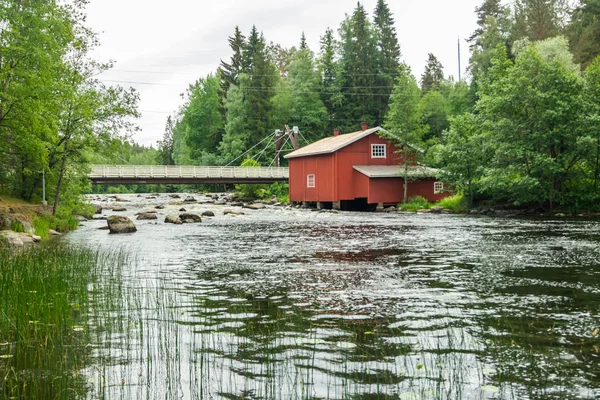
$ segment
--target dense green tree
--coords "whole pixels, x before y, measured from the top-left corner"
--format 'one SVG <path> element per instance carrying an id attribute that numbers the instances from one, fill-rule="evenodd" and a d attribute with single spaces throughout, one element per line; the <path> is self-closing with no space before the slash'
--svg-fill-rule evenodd
<path id="1" fill-rule="evenodd" d="M 165 127 L 162 141 L 158 141 L 158 150 L 156 154 L 156 158 L 159 165 L 175 165 L 174 156 L 174 136 L 173 138 L 174 123 L 171 116 L 168 116 Z"/>
<path id="2" fill-rule="evenodd" d="M 566 22 L 569 12 L 569 7 L 568 0 L 517 0 L 515 3 L 515 33 L 517 39 L 526 38 L 536 41 L 547 39 L 561 34 Z"/>
<path id="3" fill-rule="evenodd" d="M 227 107 L 227 115 L 223 139 L 219 145 L 219 152 L 223 157 L 227 164 L 241 155 L 251 147 L 249 139 L 253 134 L 249 127 L 249 109 L 248 104 L 247 89 L 250 83 L 250 78 L 245 74 L 241 74 L 239 86 L 231 86 L 227 94 L 226 109 Z"/>
<path id="4" fill-rule="evenodd" d="M 590 167 L 593 184 L 593 191 L 594 197 L 590 201 L 596 201 L 600 195 L 599 191 L 600 185 L 600 57 L 596 57 L 586 70 L 585 77 L 586 86 L 585 87 L 585 97 L 587 101 L 588 107 L 587 111 L 588 129 L 594 141 L 593 151 L 591 152 Z"/>
<path id="5" fill-rule="evenodd" d="M 262 51 L 265 47 L 264 38 L 262 38 L 257 28 L 253 24 L 253 26 L 247 40 L 244 44 L 242 51 L 242 71 L 246 73 L 250 73 L 253 69 L 255 61 L 255 56 L 258 51 Z"/>
<path id="6" fill-rule="evenodd" d="M 443 165 L 442 178 L 460 192 L 465 194 L 468 200 L 469 208 L 473 205 L 475 193 L 477 192 L 477 184 L 483 173 L 488 158 L 485 145 L 487 141 L 481 128 L 482 124 L 480 117 L 474 114 L 467 113 L 451 118 L 451 128 L 444 133 L 444 145 L 432 148 L 437 164 Z"/>
<path id="7" fill-rule="evenodd" d="M 514 63 L 509 60 L 503 47 L 499 47 L 487 80 L 481 87 L 482 95 L 477 107 L 482 115 L 494 151 L 492 162 L 481 182 L 481 189 L 497 200 L 520 204 L 532 204 L 548 205 L 552 210 L 555 205 L 574 206 L 569 200 L 578 195 L 577 181 L 581 178 L 579 165 L 594 147 L 587 131 L 584 115 L 581 111 L 586 109 L 583 93 L 583 82 L 572 61 L 568 62 L 568 43 L 563 39 L 559 38 L 526 46 L 521 46 Z M 548 47 L 555 47 L 553 52 L 546 51 Z"/>
<path id="8" fill-rule="evenodd" d="M 575 57 L 575 61 L 580 64 L 585 68 L 600 54 L 600 24 L 600 0 L 581 0 L 579 5 L 573 11 L 567 32 L 572 51 Z"/>
<path id="9" fill-rule="evenodd" d="M 343 20 L 340 30 L 341 42 L 341 72 L 342 92 L 344 99 L 341 115 L 340 124 L 344 130 L 351 130 L 360 120 L 372 124 L 376 122 L 378 112 L 377 104 L 375 100 L 375 78 L 377 74 L 377 35 L 371 23 L 363 6 L 359 2 L 352 15 Z"/>
<path id="10" fill-rule="evenodd" d="M 63 57 L 67 54 L 70 44 L 74 39 L 74 21 L 69 17 L 77 10 L 48 1 L 7 1 L 0 8 L 0 184 L 0 189 L 11 192 L 21 197 L 31 199 L 36 182 L 40 182 L 42 170 L 47 168 L 48 157 L 47 142 L 56 136 L 59 104 L 55 95 L 63 65 Z"/>
<path id="11" fill-rule="evenodd" d="M 225 94 L 232 84 L 236 85 L 239 84 L 239 75 L 243 70 L 244 66 L 243 57 L 243 53 L 245 46 L 245 38 L 237 25 L 235 28 L 234 35 L 228 38 L 228 40 L 230 47 L 233 52 L 229 63 L 222 60 L 221 61 L 219 69 L 219 75 L 222 80 L 222 85 L 223 91 Z"/>
<path id="12" fill-rule="evenodd" d="M 337 43 L 334 37 L 333 30 L 328 28 L 320 40 L 320 52 L 318 62 L 318 70 L 320 74 L 322 82 L 321 100 L 326 108 L 328 116 L 328 122 L 327 129 L 330 133 L 338 124 L 338 114 L 344 102 L 344 98 L 341 92 L 341 72 L 340 65 L 336 57 Z"/>
<path id="13" fill-rule="evenodd" d="M 318 73 L 315 68 L 312 52 L 308 49 L 297 51 L 290 66 L 287 82 L 280 86 L 281 92 L 274 99 L 275 106 L 278 111 L 278 120 L 274 126 L 282 127 L 286 124 L 299 127 L 304 137 L 311 142 L 329 134 L 325 131 L 327 124 L 327 111 L 320 98 L 321 88 L 321 81 Z"/>
<path id="14" fill-rule="evenodd" d="M 432 141 L 432 144 L 441 139 L 443 131 L 449 127 L 448 114 L 448 105 L 446 100 L 440 92 L 436 91 L 430 91 L 422 97 L 419 103 L 419 110 L 421 121 L 424 127 L 423 138 L 424 142 Z"/>
<path id="15" fill-rule="evenodd" d="M 181 114 L 181 123 L 185 128 L 185 133 L 186 143 L 191 153 L 191 157 L 196 160 L 201 161 L 208 154 L 216 152 L 224 132 L 224 121 L 220 109 L 220 86 L 219 79 L 213 75 L 209 75 L 205 78 L 201 78 L 188 88 L 187 95 L 188 101 Z"/>
<path id="16" fill-rule="evenodd" d="M 394 84 L 394 80 L 400 64 L 400 59 L 401 53 L 396 31 L 394 18 L 387 4 L 384 0 L 378 0 L 374 15 L 374 28 L 376 33 L 378 54 L 377 65 L 377 73 L 375 81 L 375 99 L 377 106 L 377 112 L 375 124 L 380 125 L 387 113 L 390 94 Z"/>
<path id="17" fill-rule="evenodd" d="M 432 90 L 439 90 L 441 84 L 444 79 L 443 67 L 440 61 L 431 53 L 429 53 L 427 63 L 424 72 L 421 77 L 421 85 L 422 93 L 425 94 Z"/>
<path id="18" fill-rule="evenodd" d="M 252 64 L 252 69 L 249 75 L 249 83 L 245 91 L 248 120 L 247 122 L 250 135 L 246 144 L 254 144 L 259 142 L 268 134 L 274 130 L 270 123 L 270 117 L 272 109 L 272 99 L 275 94 L 275 89 L 280 78 L 280 76 L 272 60 L 270 60 L 266 51 L 264 37 L 260 34 L 259 41 L 254 45 L 254 56 Z"/>
<path id="19" fill-rule="evenodd" d="M 404 193 L 403 202 L 406 203 L 408 199 L 407 197 L 409 180 L 409 164 L 408 160 L 415 158 L 418 148 L 422 141 L 423 127 L 420 120 L 419 106 L 420 98 L 420 92 L 415 78 L 412 74 L 409 67 L 405 65 L 401 65 L 390 100 L 389 111 L 386 118 L 384 126 L 389 133 L 391 139 L 397 142 L 401 150 L 404 167 L 403 171 L 404 185 Z"/>

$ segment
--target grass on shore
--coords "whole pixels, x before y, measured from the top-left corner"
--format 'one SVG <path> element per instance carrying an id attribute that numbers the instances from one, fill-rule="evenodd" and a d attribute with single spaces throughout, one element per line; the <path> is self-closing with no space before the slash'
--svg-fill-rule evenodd
<path id="1" fill-rule="evenodd" d="M 429 209 L 433 207 L 439 206 L 452 211 L 455 213 L 462 213 L 467 211 L 467 202 L 463 195 L 458 194 L 456 195 L 450 196 L 443 199 L 438 202 L 432 203 L 428 202 L 428 200 L 421 196 L 417 196 L 410 198 L 406 204 L 399 204 L 398 206 L 402 211 L 417 212 L 418 210 Z"/>

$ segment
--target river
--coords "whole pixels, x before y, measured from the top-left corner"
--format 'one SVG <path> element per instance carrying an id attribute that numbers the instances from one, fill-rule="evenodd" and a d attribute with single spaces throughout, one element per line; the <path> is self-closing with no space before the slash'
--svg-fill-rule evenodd
<path id="1" fill-rule="evenodd" d="M 600 399 L 600 224 L 594 220 L 547 220 L 394 213 L 322 212 L 270 206 L 263 210 L 243 210 L 245 215 L 222 215 L 228 207 L 211 204 L 184 204 L 163 194 L 154 199 L 125 194 L 128 217 L 162 203 L 158 221 L 135 221 L 139 232 L 115 236 L 99 229 L 106 221 L 89 221 L 63 240 L 110 250 L 125 249 L 135 257 L 119 272 L 121 311 L 111 316 L 115 327 L 96 330 L 99 339 L 94 350 L 97 365 L 86 371 L 92 387 L 91 398 L 267 399 Z M 217 216 L 204 218 L 201 224 L 166 225 L 162 219 L 182 207 L 189 212 L 214 211 Z M 98 204 L 108 204 L 112 199 L 92 197 Z"/>

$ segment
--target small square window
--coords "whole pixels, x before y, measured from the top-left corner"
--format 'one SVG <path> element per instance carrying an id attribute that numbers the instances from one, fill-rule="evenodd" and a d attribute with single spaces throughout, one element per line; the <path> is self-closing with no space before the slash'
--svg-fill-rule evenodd
<path id="1" fill-rule="evenodd" d="M 372 144 L 372 158 L 386 158 L 386 145 L 384 144 Z"/>
<path id="2" fill-rule="evenodd" d="M 307 176 L 307 187 L 310 188 L 315 188 L 315 176 L 314 174 L 310 174 L 308 175 Z"/>
<path id="3" fill-rule="evenodd" d="M 434 182 L 434 192 L 435 194 L 439 194 L 439 193 L 443 192 L 444 188 L 443 182 Z"/>

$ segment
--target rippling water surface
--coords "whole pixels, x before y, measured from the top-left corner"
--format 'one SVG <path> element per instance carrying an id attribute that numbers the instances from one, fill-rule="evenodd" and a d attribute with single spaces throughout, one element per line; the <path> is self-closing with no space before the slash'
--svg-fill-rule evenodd
<path id="1" fill-rule="evenodd" d="M 214 210 L 216 218 L 204 218 L 201 224 L 168 225 L 162 218 L 182 206 L 164 195 L 155 200 L 130 196 L 127 215 L 171 201 L 155 221 L 136 221 L 138 233 L 116 236 L 97 229 L 106 222 L 94 220 L 67 237 L 70 242 L 96 245 L 108 249 L 126 248 L 137 256 L 119 275 L 122 310 L 111 317 L 117 328 L 96 329 L 102 340 L 95 352 L 99 365 L 87 371 L 96 396 L 112 398 L 275 399 L 600 399 L 600 225 L 594 220 L 533 220 L 437 215 L 315 212 L 271 207 L 237 216 L 222 215 L 227 206 L 185 205 L 188 211 Z"/>

